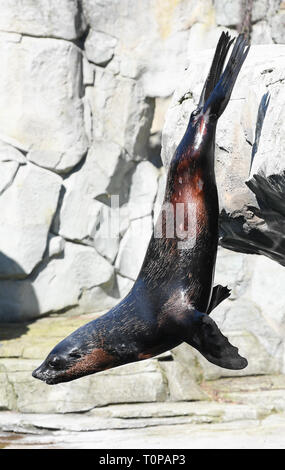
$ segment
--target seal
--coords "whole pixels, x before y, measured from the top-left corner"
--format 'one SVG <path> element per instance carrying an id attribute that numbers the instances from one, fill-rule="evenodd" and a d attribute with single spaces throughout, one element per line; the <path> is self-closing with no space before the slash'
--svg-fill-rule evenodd
<path id="1" fill-rule="evenodd" d="M 33 376 L 50 384 L 65 382 L 114 367 L 152 357 L 185 342 L 197 350 L 209 361 L 221 367 L 231 369 L 241 369 L 247 366 L 247 360 L 239 355 L 238 351 L 221 332 L 209 314 L 218 304 L 230 295 L 228 288 L 218 285 L 213 288 L 213 282 L 218 242 L 218 222 L 219 210 L 214 168 L 215 136 L 217 122 L 228 102 L 235 82 L 249 49 L 242 34 L 237 37 L 225 69 L 224 64 L 230 47 L 234 41 L 227 33 L 222 33 L 196 110 L 192 113 L 185 133 L 172 158 L 167 179 L 164 202 L 137 279 L 128 295 L 116 306 L 102 316 L 86 324 L 58 343 L 39 367 L 33 372 Z M 175 224 L 176 231 L 171 230 Z"/>

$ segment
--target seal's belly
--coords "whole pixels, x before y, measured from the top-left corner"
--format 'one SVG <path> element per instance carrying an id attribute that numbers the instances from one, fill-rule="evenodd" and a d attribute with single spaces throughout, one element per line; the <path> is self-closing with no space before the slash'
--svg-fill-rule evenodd
<path id="1" fill-rule="evenodd" d="M 208 213 L 205 198 L 205 190 L 207 185 L 201 169 L 198 169 L 192 174 L 190 169 L 186 171 L 179 172 L 174 181 L 173 190 L 170 200 L 174 208 L 177 234 L 179 239 L 179 234 L 184 232 L 188 238 L 198 237 L 203 229 L 208 225 Z"/>
<path id="2" fill-rule="evenodd" d="M 212 291 L 213 277 L 215 266 L 216 256 L 218 241 L 218 199 L 216 185 L 207 175 L 205 176 L 201 168 L 196 168 L 194 173 L 191 168 L 181 173 L 178 172 L 178 176 L 175 178 L 171 200 L 175 207 L 176 221 L 176 234 L 178 241 L 177 248 L 178 264 L 183 267 L 183 277 L 185 288 L 189 301 L 193 302 L 198 310 L 205 312 L 209 304 Z"/>

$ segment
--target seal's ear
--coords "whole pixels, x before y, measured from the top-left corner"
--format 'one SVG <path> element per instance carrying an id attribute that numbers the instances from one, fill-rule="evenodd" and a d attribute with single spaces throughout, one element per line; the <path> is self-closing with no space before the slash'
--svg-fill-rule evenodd
<path id="1" fill-rule="evenodd" d="M 245 368 L 248 363 L 246 359 L 239 355 L 238 348 L 234 347 L 221 332 L 217 325 L 208 315 L 199 312 L 200 314 L 194 325 L 189 330 L 189 334 L 183 340 L 196 349 L 210 362 L 223 368 L 237 370 Z"/>

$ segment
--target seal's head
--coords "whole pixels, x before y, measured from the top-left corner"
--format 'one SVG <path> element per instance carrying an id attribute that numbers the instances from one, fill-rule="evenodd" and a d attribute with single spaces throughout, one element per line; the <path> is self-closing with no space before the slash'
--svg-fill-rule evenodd
<path id="1" fill-rule="evenodd" d="M 114 357 L 103 349 L 102 347 L 96 346 L 96 342 L 84 334 L 81 328 L 57 344 L 44 361 L 38 368 L 33 371 L 32 376 L 50 384 L 55 384 L 63 382 L 67 382 L 84 376 L 105 370 L 115 365 Z"/>

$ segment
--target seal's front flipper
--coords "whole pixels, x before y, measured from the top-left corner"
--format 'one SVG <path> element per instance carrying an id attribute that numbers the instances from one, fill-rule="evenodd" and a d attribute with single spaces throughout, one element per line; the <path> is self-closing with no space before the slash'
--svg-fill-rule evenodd
<path id="1" fill-rule="evenodd" d="M 234 347 L 222 333 L 215 322 L 206 314 L 196 311 L 193 314 L 188 316 L 187 321 L 188 325 L 184 324 L 184 330 L 188 330 L 186 336 L 184 332 L 183 340 L 196 349 L 210 362 L 218 366 L 228 369 L 238 370 L 246 367 L 248 363 L 246 359 L 239 355 L 238 348 Z"/>
<path id="2" fill-rule="evenodd" d="M 213 288 L 213 290 L 209 306 L 207 310 L 207 314 L 210 314 L 214 308 L 215 308 L 224 300 L 230 296 L 230 289 L 221 285 L 218 285 Z"/>

